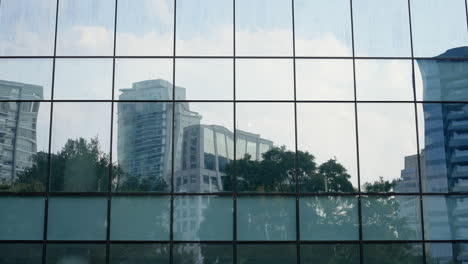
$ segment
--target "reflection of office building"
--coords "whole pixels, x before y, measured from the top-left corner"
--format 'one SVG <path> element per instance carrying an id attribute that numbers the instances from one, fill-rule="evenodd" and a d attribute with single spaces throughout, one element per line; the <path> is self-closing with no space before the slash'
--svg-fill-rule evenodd
<path id="1" fill-rule="evenodd" d="M 14 180 L 16 176 L 32 166 L 34 156 L 37 151 L 37 120 L 40 102 L 0 102 L 0 182 L 10 182 Z M 43 99 L 43 88 L 40 86 L 15 82 L 0 80 L 0 100 L 39 100 Z"/>
<path id="2" fill-rule="evenodd" d="M 405 193 L 418 192 L 419 190 L 419 170 L 418 155 L 416 154 L 410 156 L 406 156 L 404 160 L 404 167 L 401 171 L 401 177 L 396 184 L 395 188 L 395 192 L 401 193 Z M 423 160 L 424 158 L 424 151 L 422 151 L 420 155 L 420 159 Z M 424 174 L 424 169 L 422 166 L 421 170 Z"/>
<path id="3" fill-rule="evenodd" d="M 118 118 L 117 152 L 119 164 L 127 176 L 133 176 L 139 178 L 159 179 L 164 178 L 168 184 L 171 173 L 172 151 L 171 139 L 172 135 L 172 112 L 173 108 L 172 103 L 166 102 L 157 102 L 145 103 L 118 103 Z M 172 84 L 164 80 L 149 80 L 135 83 L 130 89 L 121 89 L 122 93 L 119 98 L 121 100 L 140 100 L 143 98 L 147 100 L 172 100 Z M 188 103 L 177 103 L 175 106 L 175 146 L 178 146 L 184 127 L 199 123 L 201 118 L 198 114 L 189 110 Z M 180 87 L 176 87 L 177 100 L 181 100 L 185 99 L 185 89 Z M 181 147 L 176 147 L 176 153 L 181 152 Z M 176 166 L 180 162 L 176 160 Z M 177 154 L 176 158 L 181 156 Z"/>

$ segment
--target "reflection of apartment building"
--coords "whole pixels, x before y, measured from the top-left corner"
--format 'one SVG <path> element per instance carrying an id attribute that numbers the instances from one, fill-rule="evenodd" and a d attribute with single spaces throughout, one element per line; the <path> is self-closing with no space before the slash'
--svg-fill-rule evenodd
<path id="1" fill-rule="evenodd" d="M 0 182 L 8 183 L 14 180 L 16 176 L 32 166 L 34 161 L 33 158 L 37 151 L 37 120 L 40 102 L 11 102 L 0 102 Z M 39 100 L 43 99 L 43 88 L 40 86 L 22 83 L 0 80 L 0 100 Z"/>

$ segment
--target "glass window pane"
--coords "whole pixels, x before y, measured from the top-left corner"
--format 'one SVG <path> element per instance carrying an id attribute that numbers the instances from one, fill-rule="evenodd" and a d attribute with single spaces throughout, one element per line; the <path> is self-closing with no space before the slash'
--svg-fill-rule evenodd
<path id="1" fill-rule="evenodd" d="M 111 223 L 110 238 L 113 240 L 169 240 L 169 227 L 170 201 L 168 197 L 154 197 L 112 197 L 111 204 Z"/>
<path id="2" fill-rule="evenodd" d="M 245 56 L 291 56 L 293 48 L 292 15 L 292 3 L 288 0 L 258 0 L 254 1 L 248 0 L 236 0 L 236 55 Z"/>
<path id="3" fill-rule="evenodd" d="M 239 197 L 237 203 L 237 224 L 238 240 L 253 240 L 257 241 L 262 240 L 296 240 L 295 203 L 295 199 L 292 197 L 262 197 Z"/>
<path id="4" fill-rule="evenodd" d="M 175 127 L 176 127 L 175 158 L 175 192 L 207 193 L 205 192 L 225 192 L 232 191 L 232 186 L 233 168 L 231 164 L 233 157 L 225 155 L 229 149 L 233 149 L 233 103 L 176 103 L 178 110 Z M 209 178 L 209 181 L 204 181 L 205 176 Z M 224 140 L 224 144 L 218 144 Z M 225 146 L 224 149 L 217 148 Z M 184 179 L 192 178 L 190 181 Z"/>
<path id="5" fill-rule="evenodd" d="M 417 60 L 415 66 L 415 83 L 417 94 L 417 99 L 421 101 L 468 101 L 468 60 Z M 453 53 L 464 52 L 468 58 L 468 47 L 463 47 L 465 48 L 452 49 Z"/>
<path id="6" fill-rule="evenodd" d="M 40 197 L 0 197 L 0 211 L 2 212 L 2 216 L 0 219 L 0 240 L 43 240 L 44 216 L 44 198 Z"/>
<path id="7" fill-rule="evenodd" d="M 241 100 L 294 100 L 293 67 L 293 61 L 288 59 L 242 59 L 236 61 L 236 99 Z"/>
<path id="8" fill-rule="evenodd" d="M 177 18 L 176 25 L 177 29 L 176 50 L 177 55 L 201 56 L 208 55 L 229 56 L 233 54 L 233 4 L 232 0 L 177 0 Z"/>
<path id="9" fill-rule="evenodd" d="M 419 196 L 370 196 L 362 198 L 362 218 L 363 240 L 416 240 L 421 239 L 421 230 L 420 203 Z"/>
<path id="10" fill-rule="evenodd" d="M 419 188 L 418 161 L 417 156 L 416 133 L 414 111 L 414 104 L 410 103 L 388 103 L 384 104 L 366 103 L 360 103 L 358 107 L 360 166 L 360 171 L 361 183 L 363 184 L 362 191 L 367 192 L 418 192 Z"/>
<path id="11" fill-rule="evenodd" d="M 45 184 L 48 173 L 49 161 L 49 157 L 50 103 L 46 102 L 0 102 L 1 115 L 0 120 L 1 141 L 0 148 L 0 190 L 4 191 L 25 192 L 41 192 L 45 191 Z M 28 86 L 23 86 L 30 94 L 34 91 L 34 87 Z M 4 87 L 15 88 L 15 85 L 9 84 Z M 33 88 L 33 90 L 28 91 L 27 88 Z"/>
<path id="12" fill-rule="evenodd" d="M 48 227 L 47 238 L 50 240 L 104 240 L 106 237 L 107 215 L 107 199 L 104 197 L 53 197 L 49 199 L 48 216 Z"/>
<path id="13" fill-rule="evenodd" d="M 47 100 L 51 98 L 52 66 L 52 59 L 0 59 L 0 100 Z"/>
<path id="14" fill-rule="evenodd" d="M 225 264 L 233 264 L 233 246 L 228 244 L 174 244 L 174 264 L 190 264 L 195 263 L 212 264 L 216 264 L 220 263 Z"/>
<path id="15" fill-rule="evenodd" d="M 252 264 L 257 263 L 280 264 L 297 264 L 297 246 L 294 244 L 239 244 L 237 251 L 237 257 L 238 263 L 245 263 Z"/>
<path id="16" fill-rule="evenodd" d="M 116 54 L 122 56 L 173 56 L 173 37 L 174 13 L 173 0 L 119 0 L 118 3 L 116 47 Z"/>
<path id="17" fill-rule="evenodd" d="M 136 264 L 157 263 L 169 263 L 169 244 L 110 244 L 109 263 L 111 264 L 115 264 L 132 263 Z"/>
<path id="18" fill-rule="evenodd" d="M 454 0 L 450 1 L 440 0 L 411 0 L 412 31 L 413 35 L 414 53 L 415 57 L 431 57 L 436 56 L 450 49 L 468 45 L 467 22 L 465 4 L 463 0 Z M 447 54 L 443 57 L 459 57 L 459 54 Z"/>
<path id="19" fill-rule="evenodd" d="M 301 264 L 308 264 L 312 263 L 321 264 L 333 263 L 340 264 L 360 264 L 360 250 L 358 244 L 301 244 Z"/>
<path id="20" fill-rule="evenodd" d="M 233 63 L 232 59 L 176 59 L 176 87 L 182 87 L 186 89 L 176 89 L 176 97 L 180 100 L 233 100 Z"/>
<path id="21" fill-rule="evenodd" d="M 426 263 L 446 263 L 463 264 L 466 259 L 466 253 L 468 248 L 466 243 L 426 243 L 425 247 L 426 251 Z"/>
<path id="22" fill-rule="evenodd" d="M 236 158 L 238 160 L 236 164 L 237 184 L 238 191 L 249 192 L 288 192 L 295 191 L 295 177 L 293 172 L 295 155 L 294 105 L 290 103 L 238 103 L 236 107 L 236 121 L 238 130 L 236 131 L 237 143 L 236 151 L 238 152 Z M 246 144 L 241 142 L 253 142 L 259 145 L 259 149 L 257 157 L 252 157 L 246 154 Z M 241 150 L 245 145 L 245 151 Z"/>
<path id="23" fill-rule="evenodd" d="M 298 150 L 297 165 L 301 182 L 301 192 L 355 192 L 358 190 L 357 185 L 357 159 L 355 127 L 354 104 L 324 103 L 301 103 L 297 104 L 298 144 Z"/>
<path id="24" fill-rule="evenodd" d="M 294 0 L 295 35 L 296 55 L 299 56 L 351 56 L 352 53 L 350 5 L 350 1 L 346 0 L 330 0 L 324 1 Z"/>
<path id="25" fill-rule="evenodd" d="M 427 240 L 464 240 L 468 239 L 468 223 L 466 220 L 466 210 L 468 207 L 468 196 L 450 196 L 424 196 L 423 200 L 425 236 Z"/>
<path id="26" fill-rule="evenodd" d="M 188 241 L 203 240 L 215 240 L 219 241 L 224 240 L 232 240 L 233 218 L 233 211 L 232 206 L 233 204 L 232 197 L 202 196 L 180 196 L 175 198 L 173 231 L 174 229 L 174 240 L 184 240 Z"/>
<path id="27" fill-rule="evenodd" d="M 356 60 L 356 95 L 358 100 L 400 101 L 410 101 L 414 100 L 414 97 L 412 81 L 412 65 L 410 60 Z"/>
<path id="28" fill-rule="evenodd" d="M 363 244 L 363 263 L 370 264 L 392 264 L 396 263 L 415 264 L 423 264 L 423 253 L 421 244 L 403 243 L 397 244 Z"/>
<path id="29" fill-rule="evenodd" d="M 113 68 L 112 63 L 112 59 L 57 59 L 55 69 L 54 99 L 77 100 L 107 100 L 112 98 L 112 75 Z"/>
<path id="30" fill-rule="evenodd" d="M 443 104 L 433 103 L 418 104 L 419 137 L 421 150 L 420 157 L 421 161 L 422 185 L 424 192 L 468 192 L 467 178 L 468 172 L 468 168 L 466 164 L 467 156 L 468 136 L 467 132 L 468 116 L 468 104 L 456 103 L 445 103 Z"/>
<path id="31" fill-rule="evenodd" d="M 381 0 L 355 0 L 353 3 L 353 12 L 354 34 L 356 56 L 365 57 L 365 56 L 380 57 L 407 57 L 411 56 L 410 32 L 408 4 L 408 0 L 395 0 L 391 1 Z"/>
<path id="32" fill-rule="evenodd" d="M 162 192 L 170 190 L 172 165 L 171 161 L 172 153 L 171 141 L 172 135 L 172 104 L 168 103 L 150 103 L 138 102 L 136 103 L 118 103 L 114 105 L 113 148 L 113 164 L 114 174 L 113 187 L 114 191 L 123 192 Z"/>
<path id="33" fill-rule="evenodd" d="M 172 59 L 153 59 L 145 58 L 143 59 L 116 59 L 115 66 L 115 84 L 114 93 L 115 100 L 172 100 L 173 86 L 172 87 L 173 75 L 173 66 Z"/>
<path id="34" fill-rule="evenodd" d="M 0 9 L 0 56 L 42 56 L 53 55 L 54 45 L 54 37 L 56 14 L 56 0 L 34 1 L 36 0 L 3 0 Z"/>
<path id="35" fill-rule="evenodd" d="M 106 259 L 106 244 L 47 244 L 47 257 L 46 262 L 47 264 L 64 263 L 105 263 Z"/>
<path id="36" fill-rule="evenodd" d="M 27 264 L 42 264 L 42 257 L 43 245 L 42 243 L 34 244 L 20 244 L 0 243 L 0 263 L 4 263 Z"/>
<path id="37" fill-rule="evenodd" d="M 53 119 L 51 153 L 51 191 L 80 192 L 107 191 L 109 159 L 110 139 L 110 125 L 111 103 L 84 103 L 80 102 L 68 103 L 59 103 L 55 102 L 53 110 Z"/>
<path id="38" fill-rule="evenodd" d="M 358 202 L 356 197 L 324 196 L 317 196 L 315 197 L 301 197 L 300 202 L 300 220 L 301 240 L 359 240 L 358 219 Z"/>
<path id="39" fill-rule="evenodd" d="M 115 0 L 102 0 L 98 1 L 90 0 L 61 0 L 59 6 L 57 36 L 57 55 L 90 56 L 94 56 L 113 55 L 114 29 Z"/>
<path id="40" fill-rule="evenodd" d="M 354 88 L 353 65 L 352 60 L 339 60 L 335 59 L 331 60 L 305 59 L 296 59 L 296 84 L 297 100 L 354 100 Z"/>

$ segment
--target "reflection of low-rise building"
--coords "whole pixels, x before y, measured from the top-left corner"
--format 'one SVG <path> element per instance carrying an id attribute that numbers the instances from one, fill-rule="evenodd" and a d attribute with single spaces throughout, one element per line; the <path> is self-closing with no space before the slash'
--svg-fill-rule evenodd
<path id="1" fill-rule="evenodd" d="M 26 100 L 43 100 L 43 87 L 36 85 L 0 80 L 0 100 L 25 100 L 21 101 L 0 102 L 0 182 L 8 183 L 14 180 L 16 176 L 33 166 L 34 161 L 33 158 L 37 151 L 37 120 L 40 103 Z"/>

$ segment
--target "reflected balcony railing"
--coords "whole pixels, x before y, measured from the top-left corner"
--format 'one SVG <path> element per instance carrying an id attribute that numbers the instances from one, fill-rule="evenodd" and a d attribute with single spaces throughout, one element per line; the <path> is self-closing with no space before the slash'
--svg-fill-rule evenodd
<path id="1" fill-rule="evenodd" d="M 455 120 L 450 123 L 449 128 L 451 130 L 457 130 L 464 131 L 468 130 L 468 120 L 457 121 Z"/>

